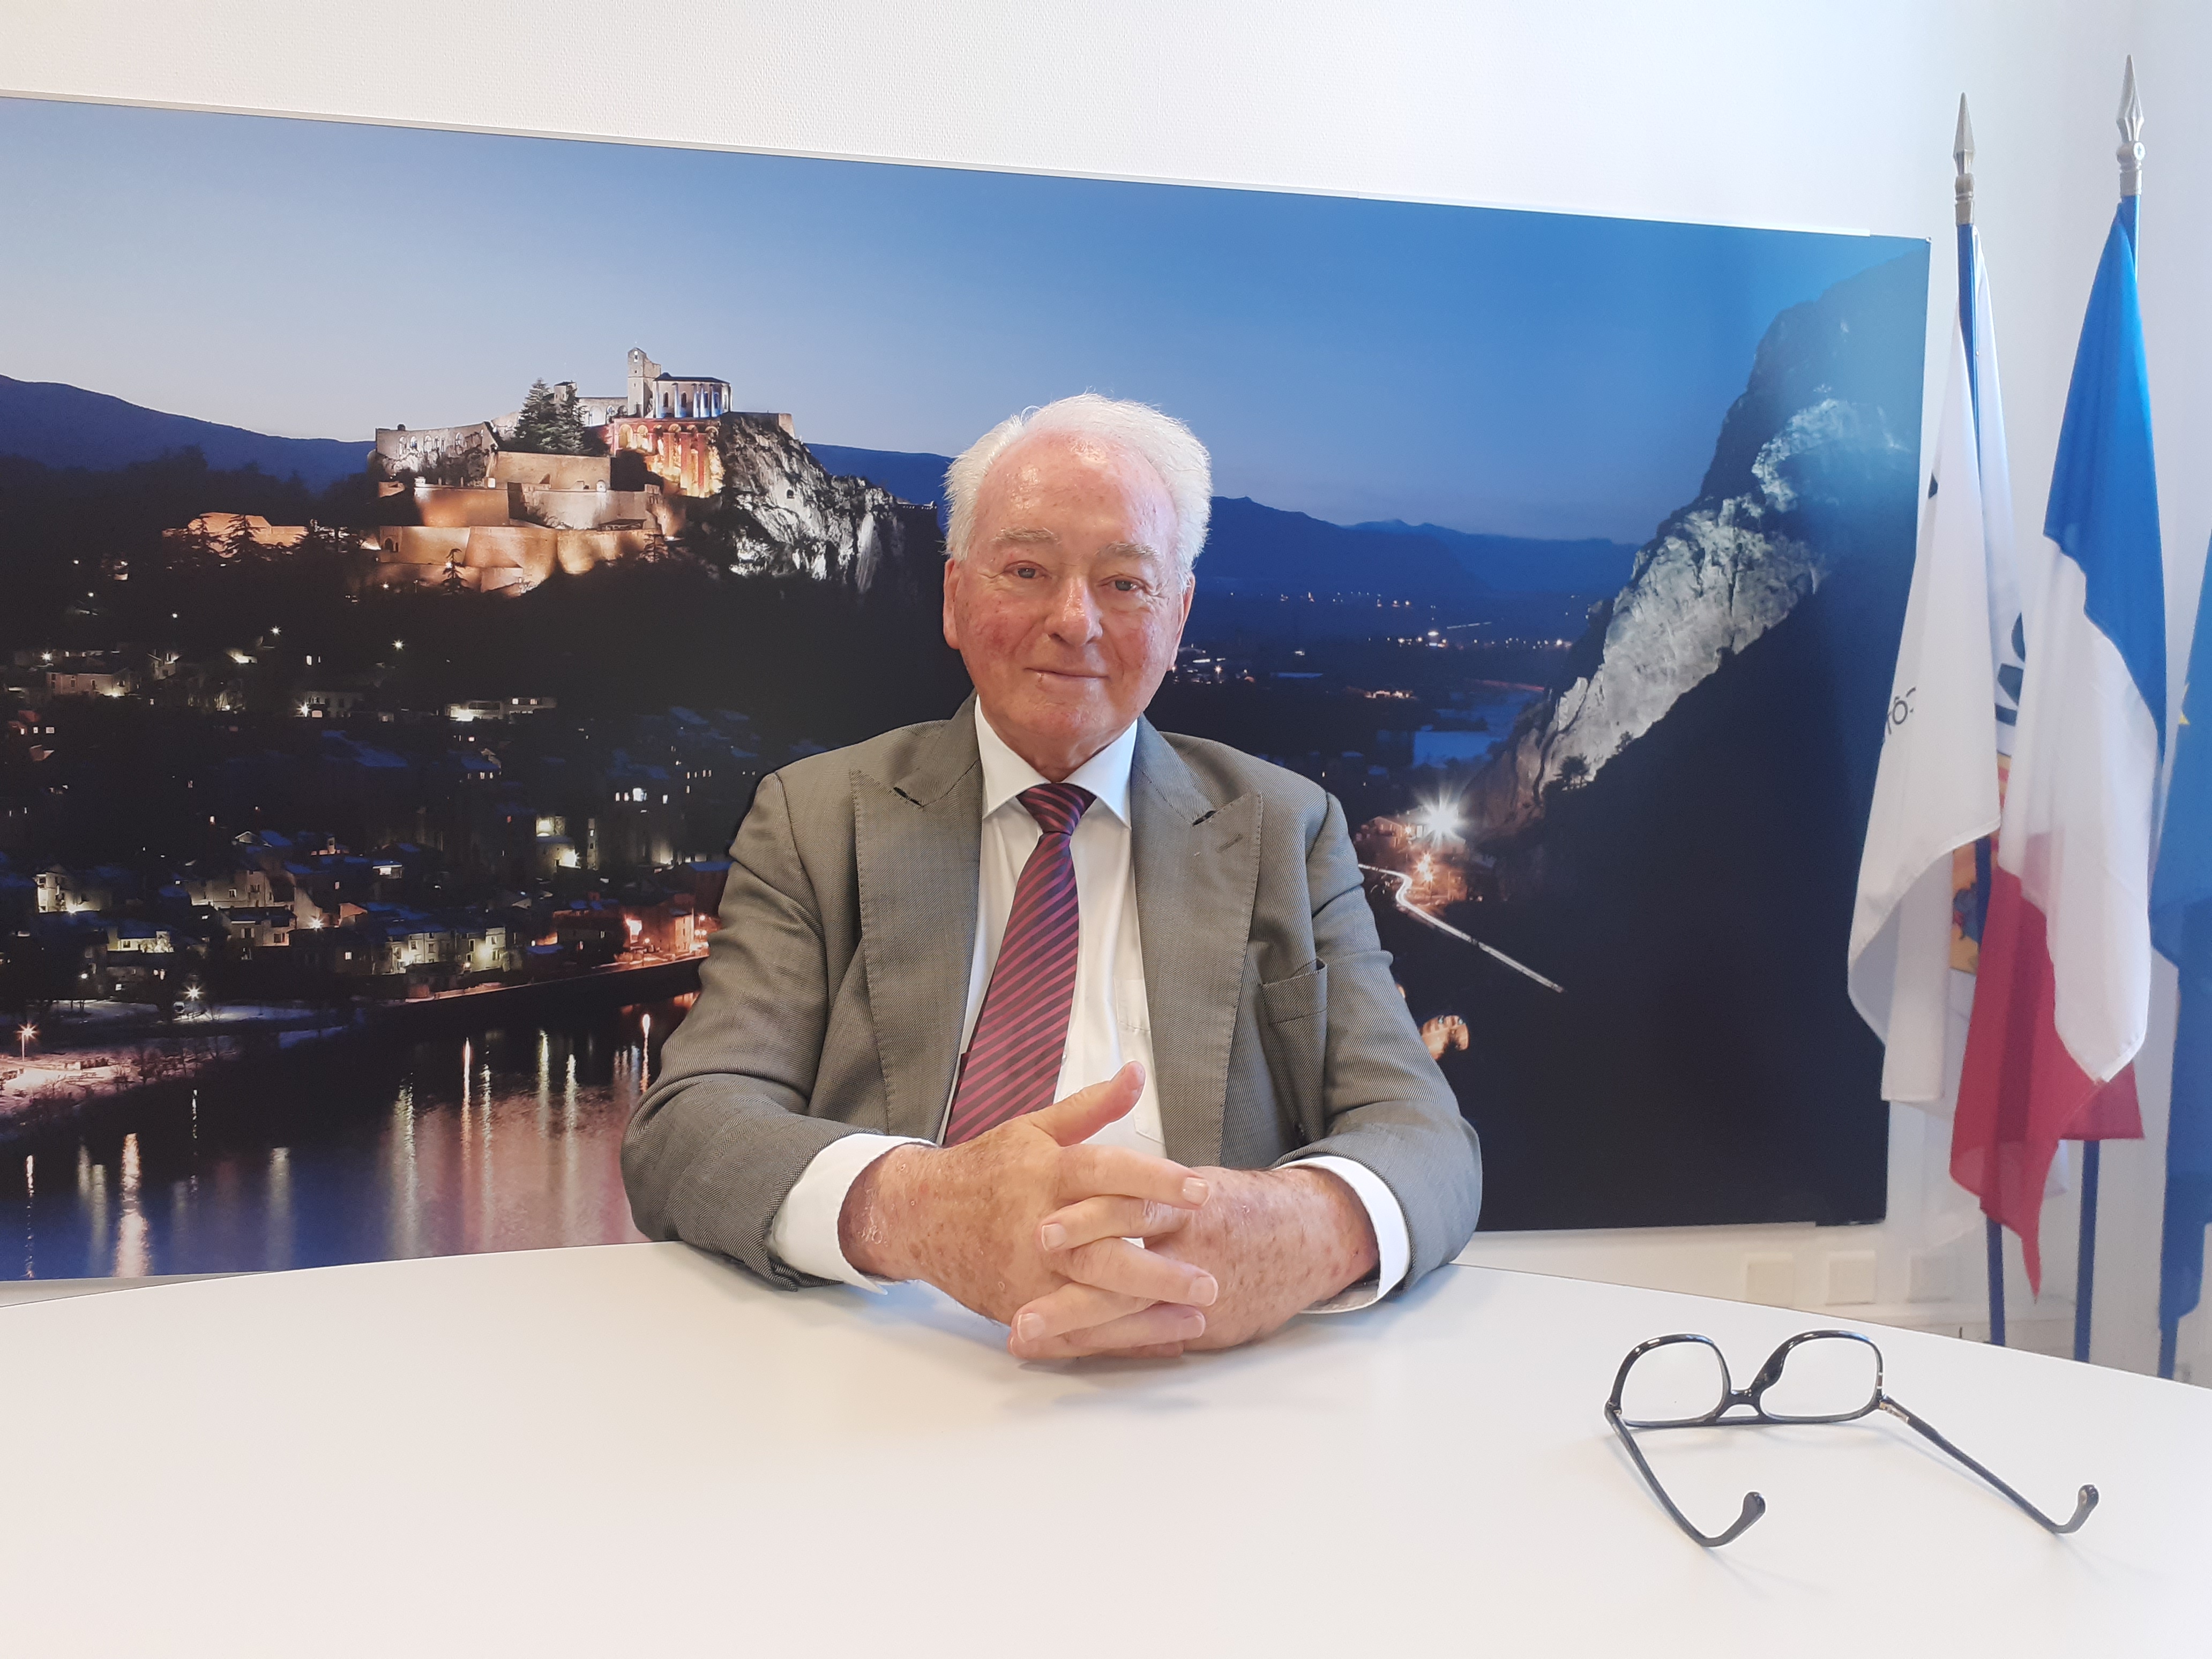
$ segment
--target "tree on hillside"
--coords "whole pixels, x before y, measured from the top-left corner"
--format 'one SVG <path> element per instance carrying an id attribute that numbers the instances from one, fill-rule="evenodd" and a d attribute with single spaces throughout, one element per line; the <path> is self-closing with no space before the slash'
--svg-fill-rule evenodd
<path id="1" fill-rule="evenodd" d="M 162 547 L 167 561 L 181 572 L 199 578 L 221 566 L 226 550 L 226 540 L 206 527 L 204 518 L 195 517 L 188 526 L 179 527 L 176 537 Z"/>
<path id="2" fill-rule="evenodd" d="M 565 384 L 556 391 L 540 379 L 533 383 L 523 402 L 514 435 L 505 441 L 503 447 L 530 453 L 576 455 L 592 453 L 595 447 L 580 415 L 573 386 Z"/>
<path id="3" fill-rule="evenodd" d="M 265 551 L 255 539 L 252 527 L 247 521 L 247 515 L 241 514 L 235 520 L 220 543 L 221 557 L 234 569 L 265 561 Z"/>
<path id="4" fill-rule="evenodd" d="M 358 592 L 366 586 L 374 567 L 374 561 L 358 533 L 344 528 L 310 520 L 306 538 L 302 540 L 292 562 L 295 568 L 349 593 Z"/>

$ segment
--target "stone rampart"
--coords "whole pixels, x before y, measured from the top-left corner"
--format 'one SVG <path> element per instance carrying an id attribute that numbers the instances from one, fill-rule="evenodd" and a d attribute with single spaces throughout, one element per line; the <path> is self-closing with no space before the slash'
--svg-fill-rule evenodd
<path id="1" fill-rule="evenodd" d="M 605 489 L 610 486 L 610 456 L 540 455 L 514 451 L 501 451 L 493 459 L 492 481 L 503 485 L 522 484 L 564 490 Z"/>
<path id="2" fill-rule="evenodd" d="M 519 484 L 508 487 L 507 517 L 530 520 L 559 529 L 596 530 L 620 522 L 639 525 L 652 524 L 659 519 L 661 492 L 643 490 L 566 489 Z"/>
<path id="3" fill-rule="evenodd" d="M 411 493 L 424 526 L 447 528 L 495 525 L 505 522 L 510 515 L 508 490 L 494 487 L 441 487 L 417 483 Z"/>

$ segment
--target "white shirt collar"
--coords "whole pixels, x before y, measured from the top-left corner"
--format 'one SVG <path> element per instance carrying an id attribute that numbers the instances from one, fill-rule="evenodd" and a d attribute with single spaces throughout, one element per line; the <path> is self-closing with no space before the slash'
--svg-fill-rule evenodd
<path id="1" fill-rule="evenodd" d="M 1001 739 L 984 714 L 980 699 L 975 705 L 975 726 L 984 777 L 983 816 L 988 818 L 1027 788 L 1048 781 Z M 1130 823 L 1128 802 L 1137 722 L 1133 720 L 1113 741 L 1071 774 L 1066 781 L 1086 789 L 1125 825 Z"/>

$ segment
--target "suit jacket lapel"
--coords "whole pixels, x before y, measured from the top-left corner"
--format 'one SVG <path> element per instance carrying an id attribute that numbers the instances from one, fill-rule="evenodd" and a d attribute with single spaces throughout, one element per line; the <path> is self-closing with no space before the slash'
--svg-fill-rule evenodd
<path id="1" fill-rule="evenodd" d="M 982 785 L 972 697 L 943 726 L 908 775 L 889 782 L 853 774 L 857 866 L 868 992 L 885 1085 L 887 1133 L 933 1139 L 937 1136 L 951 1084 L 974 946 Z"/>
<path id="2" fill-rule="evenodd" d="M 1218 807 L 1204 793 L 1189 769 L 1148 721 L 1140 721 L 1131 777 L 1132 836 L 1140 935 L 1158 1092 L 1167 1156 L 1188 1164 L 1212 1164 L 1219 1160 L 1230 1056 L 1259 874 L 1262 798 L 1251 792 Z"/>

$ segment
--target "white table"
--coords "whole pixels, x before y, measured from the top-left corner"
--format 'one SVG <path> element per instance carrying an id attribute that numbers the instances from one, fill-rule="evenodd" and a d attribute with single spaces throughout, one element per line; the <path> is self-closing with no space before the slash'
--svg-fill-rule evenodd
<path id="1" fill-rule="evenodd" d="M 1620 1358 L 1642 1337 L 1688 1328 L 1718 1339 L 1741 1380 L 1780 1337 L 1818 1322 L 1790 1311 L 1479 1268 L 1444 1268 L 1408 1298 L 1360 1315 L 1307 1320 L 1254 1349 L 1176 1362 L 1018 1366 L 994 1328 L 930 1291 L 777 1293 L 681 1246 L 644 1245 L 441 1259 L 207 1281 L 0 1309 L 0 1386 L 10 1421 L 0 1474 L 0 1650 L 13 1655 L 215 1655 L 1528 1653 L 2148 1656 L 2212 1651 L 2212 1393 L 1912 1333 L 1878 1329 L 1892 1392 L 2056 1513 L 2087 1480 L 2105 1501 L 2079 1535 L 2057 1540 L 1885 1416 L 1848 1426 L 1659 1435 L 1650 1453 L 1690 1513 L 1717 1525 L 1755 1486 L 1771 1510 L 1736 1544 L 1709 1554 L 1680 1535 L 1640 1486 L 1600 1414 Z"/>

